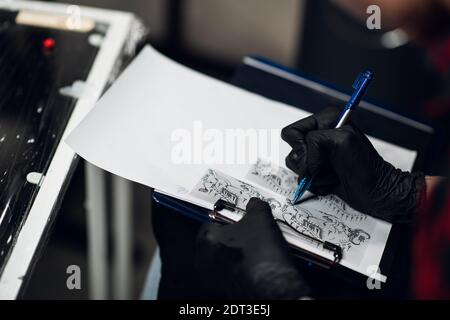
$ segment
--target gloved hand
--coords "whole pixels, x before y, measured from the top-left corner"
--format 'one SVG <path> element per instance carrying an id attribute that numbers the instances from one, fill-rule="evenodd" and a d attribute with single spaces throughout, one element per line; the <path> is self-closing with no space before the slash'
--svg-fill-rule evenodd
<path id="1" fill-rule="evenodd" d="M 197 268 L 200 272 L 211 273 L 221 275 L 215 279 L 221 279 L 225 298 L 242 299 L 298 299 L 308 295 L 308 289 L 292 260 L 288 245 L 272 215 L 270 205 L 257 198 L 251 198 L 247 206 L 245 215 L 239 222 L 229 225 L 209 224 L 202 227 L 197 238 L 196 262 Z"/>
<path id="2" fill-rule="evenodd" d="M 317 195 L 334 194 L 338 196 L 355 209 L 387 220 L 397 222 L 410 220 L 418 206 L 424 190 L 425 182 L 423 173 L 415 173 L 403 172 L 384 160 L 377 152 L 365 135 L 352 124 L 347 125 L 339 129 L 329 129 L 334 127 L 339 114 L 338 109 L 330 108 L 292 124 L 282 130 L 282 137 L 293 149 L 286 159 L 286 165 L 301 177 L 307 172 L 315 177 L 310 190 Z"/>

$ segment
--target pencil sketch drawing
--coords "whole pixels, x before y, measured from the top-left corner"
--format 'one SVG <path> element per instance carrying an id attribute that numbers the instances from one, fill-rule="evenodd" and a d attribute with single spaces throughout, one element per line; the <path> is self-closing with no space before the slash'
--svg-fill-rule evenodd
<path id="1" fill-rule="evenodd" d="M 253 165 L 246 177 L 247 180 L 254 182 L 260 186 L 270 190 L 288 198 L 294 193 L 298 182 L 297 176 L 293 172 L 289 170 L 272 164 L 271 162 L 260 159 L 258 159 L 257 163 Z"/>

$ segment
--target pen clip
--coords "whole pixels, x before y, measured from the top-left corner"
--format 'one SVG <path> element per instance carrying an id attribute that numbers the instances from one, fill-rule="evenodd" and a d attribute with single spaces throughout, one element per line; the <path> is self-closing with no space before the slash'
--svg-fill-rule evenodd
<path id="1" fill-rule="evenodd" d="M 366 71 L 361 73 L 360 73 L 353 84 L 353 89 L 357 90 L 361 88 L 367 80 L 368 82 L 374 78 L 374 75 L 372 71 Z"/>
<path id="2" fill-rule="evenodd" d="M 364 75 L 364 73 L 360 73 L 357 78 L 353 84 L 352 88 L 356 90 L 359 89 L 362 85 L 363 83 L 366 78 Z"/>

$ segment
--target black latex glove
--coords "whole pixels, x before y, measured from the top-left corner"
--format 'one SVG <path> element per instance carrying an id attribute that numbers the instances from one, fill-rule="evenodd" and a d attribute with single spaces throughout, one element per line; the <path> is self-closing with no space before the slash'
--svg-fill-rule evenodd
<path id="1" fill-rule="evenodd" d="M 415 173 L 403 172 L 384 160 L 377 152 L 365 135 L 352 124 L 347 125 L 339 129 L 329 129 L 334 127 L 339 114 L 338 109 L 330 108 L 319 113 L 294 123 L 282 130 L 282 137 L 293 149 L 286 159 L 286 165 L 301 177 L 306 173 L 313 175 L 314 179 L 311 191 L 317 195 L 336 194 L 355 209 L 390 221 L 407 221 L 411 219 L 420 202 L 425 183 L 423 173 Z"/>
<path id="2" fill-rule="evenodd" d="M 242 299 L 298 299 L 304 297 L 308 294 L 307 287 L 292 260 L 292 254 L 279 228 L 272 215 L 270 206 L 258 198 L 252 198 L 248 203 L 245 216 L 237 223 L 228 225 L 210 224 L 206 225 L 200 230 L 197 240 L 196 265 L 200 272 L 214 274 L 216 280 L 221 279 L 221 287 L 225 298 Z"/>

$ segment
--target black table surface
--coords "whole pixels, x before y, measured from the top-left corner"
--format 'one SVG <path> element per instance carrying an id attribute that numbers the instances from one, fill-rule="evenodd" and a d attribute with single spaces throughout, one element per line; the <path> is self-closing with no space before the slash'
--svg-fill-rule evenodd
<path id="1" fill-rule="evenodd" d="M 39 186 L 27 182 L 27 175 L 32 172 L 40 173 L 45 175 L 76 103 L 76 99 L 64 96 L 59 93 L 60 88 L 72 85 L 75 80 L 86 80 L 99 48 L 89 45 L 88 37 L 91 34 L 18 25 L 15 22 L 16 13 L 0 10 L 0 273 L 4 266 L 15 238 L 27 216 L 39 190 Z M 44 42 L 47 38 L 55 41 L 54 49 L 44 49 Z"/>

